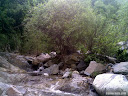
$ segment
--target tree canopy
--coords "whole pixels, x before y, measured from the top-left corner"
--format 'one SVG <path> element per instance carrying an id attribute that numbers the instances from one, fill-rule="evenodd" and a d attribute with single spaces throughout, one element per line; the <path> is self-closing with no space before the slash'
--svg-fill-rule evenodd
<path id="1" fill-rule="evenodd" d="M 37 53 L 44 52 L 55 51 L 61 54 L 69 54 L 74 52 L 77 50 L 82 50 L 83 52 L 90 51 L 93 53 L 103 54 L 106 55 L 113 56 L 118 49 L 116 45 L 119 41 L 123 40 L 127 40 L 127 21 L 128 15 L 126 10 L 128 9 L 128 0 L 123 0 L 126 2 L 121 2 L 121 0 L 21 0 L 23 1 L 15 0 L 1 0 L 0 3 L 0 51 L 12 51 L 17 50 L 24 53 L 39 54 Z"/>
<path id="2" fill-rule="evenodd" d="M 65 54 L 73 52 L 84 47 L 84 49 L 91 51 L 91 52 L 104 54 L 111 55 L 114 53 L 116 46 L 117 41 L 118 42 L 119 38 L 121 35 L 116 32 L 117 25 L 116 24 L 118 20 L 117 19 L 117 12 L 119 8 L 119 6 L 116 1 L 110 2 L 100 0 L 96 0 L 92 6 L 92 1 L 90 0 L 85 1 L 81 0 L 50 0 L 44 4 L 40 4 L 32 9 L 28 14 L 29 14 L 27 18 L 23 21 L 26 23 L 25 28 L 25 33 L 27 43 L 25 45 L 25 50 L 29 44 L 34 51 L 34 47 L 37 46 L 36 51 L 48 49 L 46 50 L 55 51 L 56 51 L 60 53 Z M 34 41 L 30 38 L 35 38 L 35 41 Z M 45 42 L 40 42 L 41 40 Z M 47 43 L 46 47 L 44 45 Z M 30 50 L 32 49 L 28 50 L 26 51 L 32 51 Z"/>

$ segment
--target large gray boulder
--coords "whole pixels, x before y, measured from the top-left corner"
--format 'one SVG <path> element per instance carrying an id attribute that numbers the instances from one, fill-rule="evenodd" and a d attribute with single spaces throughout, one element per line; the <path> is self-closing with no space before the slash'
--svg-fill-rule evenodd
<path id="1" fill-rule="evenodd" d="M 15 82 L 20 81 L 24 78 L 25 78 L 26 75 L 25 74 L 24 75 L 25 71 L 13 65 L 7 61 L 8 60 L 0 56 L 0 82 L 9 83 L 17 83 Z"/>
<path id="2" fill-rule="evenodd" d="M 122 63 L 118 63 L 113 66 L 113 72 L 115 73 L 124 74 L 128 74 L 128 62 L 120 62 Z"/>
<path id="3" fill-rule="evenodd" d="M 8 84 L 7 84 L 0 82 L 0 96 L 4 96 L 5 94 L 5 92 L 4 91 L 8 89 L 10 87 L 12 87 Z"/>
<path id="4" fill-rule="evenodd" d="M 83 93 L 85 94 L 80 96 L 87 96 L 88 91 L 89 93 L 89 88 L 88 79 L 91 79 L 87 77 L 84 77 L 80 76 L 77 72 L 73 72 L 73 74 L 71 75 L 73 75 L 71 79 L 66 78 L 63 80 L 67 80 L 63 83 L 61 83 L 58 89 L 62 91 L 76 94 L 83 94 Z"/>
<path id="5" fill-rule="evenodd" d="M 118 96 L 117 93 L 120 93 L 119 95 L 121 96 L 123 95 L 120 95 L 121 94 L 125 94 L 123 96 L 127 96 L 128 96 L 128 81 L 124 75 L 113 74 L 107 73 L 105 74 L 103 74 L 97 75 L 93 82 L 93 85 L 95 89 L 99 94 L 99 95 L 103 96 L 107 96 L 105 95 L 110 94 L 109 96 Z M 114 94 L 116 95 L 111 95 Z"/>
<path id="6" fill-rule="evenodd" d="M 15 86 L 15 85 L 7 84 L 7 83 L 0 82 L 0 96 L 23 96 L 23 94 L 25 94 L 26 91 L 25 92 L 23 92 L 23 87 Z M 20 89 L 17 88 L 16 87 L 19 87 Z M 22 89 L 21 89 L 22 88 Z"/>
<path id="7" fill-rule="evenodd" d="M 22 72 L 24 71 L 15 66 L 11 64 L 4 58 L 0 56 L 0 69 L 4 68 L 10 70 L 12 72 Z"/>
<path id="8" fill-rule="evenodd" d="M 0 67 L 7 68 L 8 69 L 10 69 L 14 66 L 10 66 L 12 65 L 4 58 L 0 56 Z"/>
<path id="9" fill-rule="evenodd" d="M 2 72 L 0 69 L 0 82 L 9 83 L 15 83 L 20 82 L 25 78 L 28 76 L 25 74 L 19 73 L 17 72 L 12 74 L 9 70 L 9 72 Z"/>
<path id="10" fill-rule="evenodd" d="M 48 68 L 44 69 L 44 72 L 47 73 L 54 75 L 59 73 L 59 66 L 56 64 L 53 65 Z"/>
<path id="11" fill-rule="evenodd" d="M 29 56 L 26 56 L 17 54 L 4 52 L 0 52 L 0 56 L 4 58 L 10 63 L 15 66 L 20 68 L 21 69 L 28 70 L 28 68 L 30 68 L 29 64 L 27 59 L 29 58 L 33 58 Z"/>
<path id="12" fill-rule="evenodd" d="M 51 56 L 50 55 L 46 53 L 46 54 L 43 53 L 37 57 L 37 60 L 41 62 L 47 61 L 47 60 L 51 58 Z"/>
<path id="13" fill-rule="evenodd" d="M 38 56 L 33 58 L 32 65 L 38 65 L 43 62 L 47 61 L 51 58 L 52 58 L 48 53 L 44 54 L 46 53 L 40 53 L 42 54 Z"/>

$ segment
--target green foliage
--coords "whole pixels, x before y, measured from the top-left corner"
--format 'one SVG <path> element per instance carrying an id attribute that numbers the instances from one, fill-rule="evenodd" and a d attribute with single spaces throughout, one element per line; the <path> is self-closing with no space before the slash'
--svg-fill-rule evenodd
<path id="1" fill-rule="evenodd" d="M 117 14 L 117 10 L 119 6 L 114 0 L 110 2 L 107 2 L 107 0 L 103 0 L 103 3 L 101 0 L 97 0 L 94 4 L 94 10 L 95 10 L 97 15 L 101 15 L 103 17 L 99 19 L 103 19 L 99 25 L 100 25 L 100 27 L 96 26 L 97 31 L 98 29 L 97 34 L 98 34 L 96 38 L 93 39 L 96 41 L 94 48 L 93 46 L 93 48 L 94 52 L 105 55 L 113 56 L 117 50 L 116 45 L 120 38 L 121 38 L 121 33 L 120 35 L 118 31 L 117 33 L 117 25 L 116 25 L 118 21 L 117 19 L 116 12 Z M 114 5 L 113 3 L 114 1 Z"/>
<path id="2" fill-rule="evenodd" d="M 16 0 L 0 0 L 0 51 L 8 51 L 19 50 L 24 53 L 39 54 L 37 53 L 44 52 L 55 51 L 62 54 L 69 54 L 74 52 L 79 49 L 85 54 L 88 50 L 95 54 L 99 54 L 111 56 L 115 55 L 118 49 L 116 45 L 118 41 L 127 40 L 128 28 L 128 11 L 127 13 L 128 5 L 128 0 L 126 0 L 123 2 L 120 0 L 20 0 L 22 1 Z M 95 56 L 88 56 L 86 61 L 92 60 L 98 58 Z M 121 54 L 118 58 L 122 58 Z M 23 31 L 23 25 L 25 26 Z M 122 53 L 124 57 L 124 53 Z M 125 58 L 122 60 L 126 60 Z"/>
<path id="3" fill-rule="evenodd" d="M 0 51 L 5 50 L 6 45 L 8 41 L 6 35 L 2 34 L 0 34 Z"/>
<path id="4" fill-rule="evenodd" d="M 117 59 L 118 61 L 123 62 L 128 61 L 128 55 L 127 50 L 118 50 L 117 55 L 116 53 Z"/>
<path id="5" fill-rule="evenodd" d="M 30 8 L 39 2 L 39 1 L 37 3 L 37 0 L 24 0 L 18 1 L 20 0 L 0 0 L 0 38 L 1 36 L 0 45 L 0 50 L 3 51 L 9 51 L 20 50 L 21 46 L 21 42 L 22 40 L 21 36 L 22 36 L 23 27 L 22 22 L 26 14 L 26 13 L 28 10 Z M 43 0 L 40 0 L 41 1 Z"/>
<path id="6" fill-rule="evenodd" d="M 26 25 L 25 26 L 27 33 L 32 34 L 36 34 L 32 32 L 34 29 L 37 33 L 41 32 L 46 35 L 50 39 L 49 43 L 52 45 L 50 46 L 52 50 L 50 51 L 56 51 L 59 53 L 63 54 L 67 54 L 74 51 L 82 41 L 83 38 L 79 38 L 80 36 L 82 37 L 84 31 L 82 30 L 81 32 L 81 27 L 84 27 L 79 25 L 81 24 L 79 23 L 83 23 L 85 22 L 82 22 L 82 19 L 90 17 L 87 15 L 92 14 L 88 12 L 92 9 L 88 9 L 89 6 L 86 6 L 86 10 L 85 7 L 81 4 L 84 3 L 84 4 L 89 2 L 81 2 L 77 0 L 72 0 L 68 1 L 64 0 L 58 1 L 60 0 L 53 1 L 55 0 L 50 0 L 48 3 L 44 4 L 40 4 L 32 10 L 29 12 L 32 12 L 28 14 L 32 15 L 28 17 L 25 21 L 27 21 Z M 89 14 L 85 14 L 87 11 Z M 46 47 L 48 46 L 43 46 Z M 29 38 L 28 36 L 27 38 Z"/>
<path id="7" fill-rule="evenodd" d="M 117 12 L 119 8 L 119 4 L 114 0 L 110 2 L 107 2 L 107 0 L 95 0 L 95 1 L 92 7 L 91 3 L 92 4 L 91 0 L 84 1 L 82 0 L 69 0 L 71 1 L 65 0 L 50 0 L 44 4 L 40 4 L 35 7 L 28 13 L 28 17 L 23 21 L 26 22 L 25 28 L 25 32 L 24 34 L 28 33 L 27 37 L 25 38 L 34 38 L 33 36 L 37 35 L 41 33 L 42 33 L 39 38 L 40 38 L 44 35 L 47 39 L 48 37 L 48 41 L 45 37 L 44 40 L 42 39 L 42 44 L 38 38 L 38 43 L 37 47 L 38 46 L 43 46 L 38 50 L 43 51 L 48 48 L 49 48 L 48 51 L 57 51 L 58 53 L 65 54 L 71 53 L 77 50 L 77 49 L 81 49 L 84 51 L 90 50 L 93 53 L 97 53 L 105 55 L 113 56 L 117 51 L 117 47 L 116 45 L 119 40 L 120 42 L 120 39 L 122 35 L 118 30 L 118 19 Z M 27 45 L 33 46 L 33 48 L 35 47 L 34 43 L 31 43 L 32 39 L 29 39 Z M 44 44 L 48 44 L 44 46 L 43 47 Z M 32 49 L 34 50 L 33 51 L 37 49 Z M 36 35 L 31 35 L 34 34 Z"/>
<path id="8" fill-rule="evenodd" d="M 103 64 L 108 63 L 106 59 L 102 57 L 95 54 L 85 54 L 84 57 L 85 59 L 83 60 L 87 63 L 90 63 L 90 61 L 97 61 L 95 62 L 99 63 Z"/>
<path id="9" fill-rule="evenodd" d="M 127 13 L 128 5 L 128 1 L 126 1 L 126 2 L 122 4 L 122 7 L 121 5 L 118 11 L 118 20 L 119 18 L 118 23 L 118 31 L 123 33 L 124 38 L 123 36 L 122 40 L 128 40 L 127 38 L 128 36 L 128 11 Z"/>

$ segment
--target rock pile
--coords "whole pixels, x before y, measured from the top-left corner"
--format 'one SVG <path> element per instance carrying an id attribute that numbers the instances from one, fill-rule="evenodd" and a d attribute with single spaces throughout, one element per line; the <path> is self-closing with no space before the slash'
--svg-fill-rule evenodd
<path id="1" fill-rule="evenodd" d="M 63 75 L 63 78 L 56 75 L 55 77 L 54 74 L 60 74 L 60 72 L 59 68 L 62 64 L 63 63 L 56 64 L 52 64 L 47 67 L 49 68 L 44 68 L 43 66 L 39 67 L 39 69 L 38 70 L 33 72 L 34 74 L 34 72 L 38 74 L 40 71 L 41 75 L 33 76 L 29 75 L 25 70 L 21 69 L 18 67 L 14 66 L 15 64 L 12 65 L 7 59 L 0 56 L 0 96 L 86 96 L 92 96 L 91 94 L 96 94 L 91 91 L 90 90 L 89 83 L 92 79 L 88 77 L 82 77 L 79 73 L 78 71 L 74 71 L 74 69 L 69 68 L 64 71 L 61 70 Z M 63 74 L 68 74 L 65 72 L 69 72 L 70 74 L 66 76 Z M 69 77 L 71 78 L 66 78 Z M 94 96 L 96 95 L 92 95 Z"/>
<path id="2" fill-rule="evenodd" d="M 128 96 L 128 77 L 127 79 L 128 73 L 128 62 L 123 62 L 115 64 L 112 68 L 113 68 L 113 73 L 110 73 L 97 75 L 95 79 L 94 80 L 93 85 L 97 92 L 102 96 Z"/>

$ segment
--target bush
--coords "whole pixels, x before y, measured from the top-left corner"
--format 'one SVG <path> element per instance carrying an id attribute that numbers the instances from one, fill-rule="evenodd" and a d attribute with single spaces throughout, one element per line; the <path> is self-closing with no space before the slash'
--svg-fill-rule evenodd
<path id="1" fill-rule="evenodd" d="M 119 62 L 123 62 L 128 61 L 128 55 L 127 50 L 118 50 L 117 54 L 116 57 L 117 55 L 117 59 Z"/>
<path id="2" fill-rule="evenodd" d="M 93 10 L 88 9 L 89 5 L 87 4 L 88 2 L 86 2 L 79 0 L 69 0 L 71 1 L 65 0 L 49 0 L 49 2 L 44 4 L 40 4 L 32 10 L 30 10 L 29 16 L 23 21 L 26 22 L 25 29 L 25 34 L 27 41 L 27 43 L 23 46 L 28 46 L 28 48 L 24 48 L 29 51 L 29 47 L 32 48 L 33 51 L 36 50 L 35 46 L 41 46 L 42 48 L 43 49 L 37 49 L 44 51 L 43 48 L 49 50 L 47 49 L 51 49 L 50 51 L 55 51 L 61 54 L 69 54 L 75 52 L 79 45 L 85 41 L 84 34 L 84 29 L 81 28 L 84 27 L 82 23 L 85 23 L 81 21 L 85 19 L 88 20 L 90 14 L 91 17 L 92 15 Z M 47 40 L 46 38 L 42 38 L 43 36 L 45 36 L 49 39 Z M 82 5 L 87 3 L 86 7 Z M 48 44 L 43 46 L 43 42 L 44 40 L 44 44 Z M 89 21 L 85 22 L 88 23 Z M 41 42 L 41 37 L 42 39 L 42 41 Z M 34 42 L 33 40 L 34 38 Z"/>
<path id="3" fill-rule="evenodd" d="M 25 19 L 24 21 L 25 25 L 24 31 L 26 43 L 24 43 L 25 48 L 26 52 L 29 51 L 33 51 L 37 52 L 37 51 L 41 52 L 42 51 L 56 51 L 57 53 L 64 54 L 70 54 L 74 52 L 79 49 L 80 49 L 84 52 L 83 48 L 85 48 L 87 52 L 88 50 L 95 54 L 97 53 L 105 55 L 112 56 L 115 54 L 116 50 L 116 45 L 118 37 L 118 33 L 116 32 L 115 31 L 116 27 L 113 23 L 113 19 L 111 17 L 107 17 L 104 13 L 100 12 L 99 6 L 95 4 L 95 7 L 92 7 L 91 2 L 91 0 L 50 0 L 44 4 L 40 4 L 29 11 L 28 15 Z M 113 10 L 114 9 L 108 8 L 111 7 L 104 4 L 103 3 L 102 7 L 105 7 L 109 15 L 111 14 L 109 12 Z M 41 46 L 37 48 L 36 46 Z M 96 9 L 94 8 L 97 7 Z"/>

